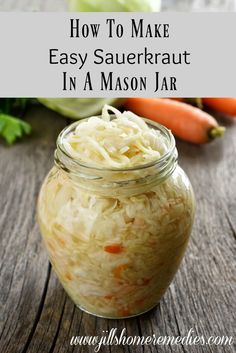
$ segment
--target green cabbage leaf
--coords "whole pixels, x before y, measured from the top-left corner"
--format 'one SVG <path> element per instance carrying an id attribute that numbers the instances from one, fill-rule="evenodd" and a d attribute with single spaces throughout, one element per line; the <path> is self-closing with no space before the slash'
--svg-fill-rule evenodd
<path id="1" fill-rule="evenodd" d="M 118 98 L 59 98 L 38 98 L 38 101 L 44 105 L 48 108 L 55 111 L 60 114 L 69 118 L 76 119 L 80 119 L 85 118 L 96 115 L 100 115 L 103 107 L 106 103 L 108 105 L 112 105 L 118 108 L 124 101 L 124 99 Z"/>
<path id="2" fill-rule="evenodd" d="M 161 0 L 68 0 L 69 6 L 70 11 L 88 12 L 156 12 L 160 10 L 160 6 Z"/>

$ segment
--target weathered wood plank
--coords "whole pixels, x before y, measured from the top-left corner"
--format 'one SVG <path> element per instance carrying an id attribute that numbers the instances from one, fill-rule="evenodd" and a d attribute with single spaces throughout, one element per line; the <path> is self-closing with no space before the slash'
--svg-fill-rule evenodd
<path id="1" fill-rule="evenodd" d="M 42 249 L 37 226 L 35 222 L 35 214 L 36 200 L 40 185 L 47 171 L 51 167 L 56 136 L 65 124 L 65 120 L 41 107 L 40 111 L 36 109 L 29 111 L 28 116 L 34 131 L 33 136 L 12 147 L 6 147 L 0 146 L 0 254 L 1 261 L 0 274 L 0 307 L 1 311 L 0 330 L 2 352 L 21 352 L 34 331 L 34 327 L 39 319 L 43 307 L 50 274 L 49 266 L 46 254 Z"/>

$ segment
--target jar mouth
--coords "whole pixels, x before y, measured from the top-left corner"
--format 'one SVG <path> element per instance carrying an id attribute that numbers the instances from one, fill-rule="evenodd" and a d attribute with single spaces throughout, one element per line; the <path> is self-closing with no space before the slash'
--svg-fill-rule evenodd
<path id="1" fill-rule="evenodd" d="M 75 167 L 81 167 L 85 169 L 93 171 L 106 172 L 129 172 L 148 169 L 155 166 L 158 170 L 158 165 L 162 168 L 164 163 L 170 159 L 175 153 L 177 160 L 176 146 L 175 139 L 171 131 L 162 125 L 146 118 L 142 118 L 150 128 L 153 128 L 160 131 L 166 139 L 168 144 L 168 150 L 160 157 L 150 162 L 138 165 L 132 167 L 122 168 L 116 168 L 98 167 L 88 163 L 82 161 L 71 156 L 65 148 L 64 149 L 63 141 L 67 135 L 75 130 L 78 125 L 84 121 L 86 121 L 90 118 L 84 118 L 77 121 L 68 126 L 62 130 L 57 139 L 56 145 L 57 147 L 56 155 L 59 160 L 61 155 L 69 161 L 72 162 Z M 111 119 L 115 117 L 115 115 L 110 115 Z M 98 116 L 99 118 L 102 116 Z"/>

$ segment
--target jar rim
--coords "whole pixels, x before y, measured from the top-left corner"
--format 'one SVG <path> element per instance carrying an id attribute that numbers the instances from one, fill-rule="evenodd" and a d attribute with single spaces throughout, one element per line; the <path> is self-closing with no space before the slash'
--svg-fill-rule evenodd
<path id="1" fill-rule="evenodd" d="M 176 144 L 175 139 L 172 133 L 169 129 L 162 125 L 149 119 L 141 118 L 146 122 L 149 127 L 157 129 L 167 138 L 168 144 L 168 150 L 161 157 L 154 160 L 148 163 L 137 165 L 132 167 L 122 168 L 116 168 L 98 167 L 93 165 L 79 160 L 71 156 L 69 152 L 64 148 L 63 144 L 63 140 L 67 134 L 71 133 L 80 123 L 89 119 L 90 118 L 84 118 L 77 121 L 67 126 L 62 130 L 58 136 L 56 143 L 57 150 L 61 152 L 64 156 L 74 163 L 76 166 L 84 168 L 88 170 L 91 170 L 103 172 L 122 172 L 144 170 L 154 166 L 158 167 L 158 165 L 162 166 L 165 161 L 172 157 L 176 150 Z M 114 113 L 110 115 L 111 118 L 115 117 Z M 95 117 L 101 118 L 101 115 Z"/>

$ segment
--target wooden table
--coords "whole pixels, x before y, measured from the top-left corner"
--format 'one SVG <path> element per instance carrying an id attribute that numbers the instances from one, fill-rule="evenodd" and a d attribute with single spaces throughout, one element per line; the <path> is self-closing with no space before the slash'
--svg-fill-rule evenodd
<path id="1" fill-rule="evenodd" d="M 228 127 L 224 138 L 206 146 L 196 146 L 177 141 L 180 163 L 189 175 L 195 190 L 197 202 L 197 214 L 192 236 L 184 261 L 174 280 L 159 306 L 150 312 L 137 318 L 126 320 L 111 320 L 99 319 L 81 312 L 67 296 L 52 271 L 42 244 L 35 218 L 36 200 L 42 180 L 53 163 L 53 154 L 56 136 L 66 123 L 65 119 L 41 106 L 30 108 L 27 114 L 27 119 L 33 126 L 33 135 L 10 148 L 1 143 L 0 148 L 0 336 L 0 353 L 48 353 L 93 352 L 95 348 L 86 346 L 70 347 L 71 336 L 81 335 L 102 335 L 102 331 L 113 328 L 126 329 L 126 334 L 132 336 L 141 335 L 185 336 L 192 327 L 196 335 L 213 336 L 235 336 L 236 308 L 235 262 L 236 250 L 236 121 L 221 118 L 221 122 Z M 235 346 L 180 346 L 140 346 L 136 347 L 120 346 L 115 347 L 103 346 L 100 352 L 118 352 L 203 353 L 235 353 Z M 50 9 L 47 4 L 53 4 L 53 1 L 42 1 L 43 9 Z M 8 1 L 0 1 L 0 8 L 8 8 Z M 29 2 L 22 0 L 14 3 L 25 6 Z M 170 0 L 166 4 L 174 3 Z"/>

